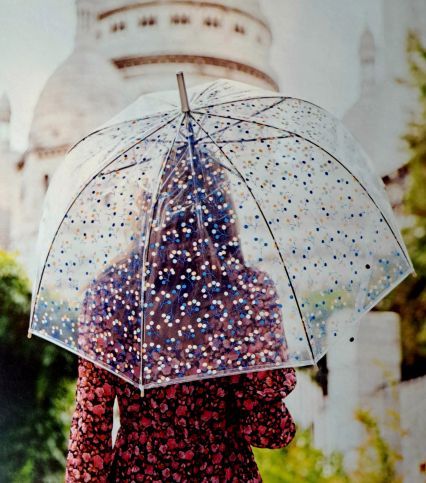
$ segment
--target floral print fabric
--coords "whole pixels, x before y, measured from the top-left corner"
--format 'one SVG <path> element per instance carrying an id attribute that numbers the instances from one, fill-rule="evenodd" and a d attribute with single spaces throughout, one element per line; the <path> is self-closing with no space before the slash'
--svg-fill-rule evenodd
<path id="1" fill-rule="evenodd" d="M 293 438 L 297 428 L 284 402 L 284 398 L 293 390 L 296 384 L 295 368 L 276 369 L 208 379 L 148 389 L 143 398 L 136 387 L 79 356 L 76 395 L 76 405 L 71 424 L 65 483 L 78 482 L 226 482 L 262 482 L 250 447 L 278 448 L 286 446 Z M 113 407 L 116 395 L 119 403 L 120 425 L 114 447 L 112 443 Z"/>

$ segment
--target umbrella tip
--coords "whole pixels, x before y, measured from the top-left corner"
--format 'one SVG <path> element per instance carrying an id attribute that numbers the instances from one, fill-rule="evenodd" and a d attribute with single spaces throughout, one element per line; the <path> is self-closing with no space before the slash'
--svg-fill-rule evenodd
<path id="1" fill-rule="evenodd" d="M 30 331 L 31 330 L 28 330 L 27 337 L 30 338 L 32 337 L 32 335 Z"/>
<path id="2" fill-rule="evenodd" d="M 185 84 L 184 75 L 182 71 L 180 71 L 175 75 L 177 76 L 177 80 L 179 91 L 180 98 L 181 102 L 181 111 L 185 113 L 190 111 L 188 98 Z"/>

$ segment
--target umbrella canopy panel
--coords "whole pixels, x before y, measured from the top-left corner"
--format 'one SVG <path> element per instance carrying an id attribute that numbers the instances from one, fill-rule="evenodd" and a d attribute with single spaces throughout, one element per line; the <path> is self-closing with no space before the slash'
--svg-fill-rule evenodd
<path id="1" fill-rule="evenodd" d="M 360 317 L 413 270 L 382 185 L 373 172 L 368 158 L 344 127 L 326 111 L 307 102 L 249 89 L 241 90 L 239 83 L 214 82 L 191 98 L 191 112 L 183 114 L 175 110 L 107 126 L 82 141 L 71 152 L 49 195 L 40 231 L 39 248 L 45 262 L 41 263 L 33 303 L 30 331 L 87 358 L 141 388 L 239 372 L 316 363 L 333 341 L 355 326 Z M 62 184 L 68 206 L 53 204 Z"/>

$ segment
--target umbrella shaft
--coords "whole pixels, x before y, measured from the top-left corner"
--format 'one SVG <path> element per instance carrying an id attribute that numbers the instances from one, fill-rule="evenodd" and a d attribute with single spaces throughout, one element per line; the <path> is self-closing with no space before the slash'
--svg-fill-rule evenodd
<path id="1" fill-rule="evenodd" d="M 179 91 L 181 103 L 181 108 L 182 112 L 188 112 L 190 111 L 188 98 L 185 83 L 183 72 L 178 72 L 177 75 L 177 80 Z"/>

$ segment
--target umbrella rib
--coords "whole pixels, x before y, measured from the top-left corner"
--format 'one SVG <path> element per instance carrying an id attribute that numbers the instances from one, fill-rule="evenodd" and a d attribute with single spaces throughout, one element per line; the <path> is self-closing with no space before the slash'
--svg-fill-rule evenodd
<path id="1" fill-rule="evenodd" d="M 163 113 L 156 115 L 149 115 L 139 118 L 129 120 L 125 121 L 120 121 L 116 123 L 109 126 L 102 127 L 90 133 L 71 146 L 67 153 L 68 154 L 76 148 L 80 144 L 87 139 L 92 136 L 100 133 L 107 130 L 123 124 L 123 123 L 127 124 L 131 124 L 137 121 L 141 121 L 155 117 L 161 116 Z M 164 117 L 174 114 L 172 112 L 168 112 Z M 174 116 L 172 120 L 178 117 L 179 113 Z"/>
<path id="2" fill-rule="evenodd" d="M 99 175 L 101 175 L 106 176 L 110 174 L 119 172 L 125 169 L 127 169 L 137 165 L 142 165 L 147 163 L 151 161 L 151 159 L 141 162 L 135 162 L 124 166 L 115 170 L 99 173 Z"/>
<path id="3" fill-rule="evenodd" d="M 242 142 L 246 143 L 247 142 L 264 141 L 280 139 L 285 139 L 291 137 L 293 137 L 293 135 L 289 133 L 289 134 L 281 136 L 259 137 L 260 138 L 243 139 L 223 140 L 219 140 L 215 142 L 211 141 L 210 142 L 206 142 L 206 144 L 220 144 L 237 143 Z M 204 139 L 208 139 L 206 135 L 203 139 L 203 142 L 205 142 Z"/>
<path id="4" fill-rule="evenodd" d="M 210 113 L 209 115 L 227 119 L 237 120 L 241 122 L 247 122 L 260 125 L 266 127 L 275 129 L 280 131 L 285 132 L 293 136 L 303 140 L 315 146 L 332 158 L 350 174 L 361 187 L 365 192 L 384 219 L 388 227 L 405 257 L 410 266 L 412 265 L 404 250 L 393 229 L 388 221 L 386 217 L 366 188 L 360 180 L 356 177 L 354 173 L 349 169 L 330 152 L 313 141 L 293 131 L 288 130 L 256 121 L 248 119 L 238 119 L 231 116 L 226 116 L 215 114 Z M 191 111 L 200 114 L 209 114 L 204 112 Z M 210 138 L 214 142 L 212 138 Z"/>
<path id="5" fill-rule="evenodd" d="M 236 174 L 236 173 L 232 171 L 232 169 L 222 163 L 217 161 L 218 160 L 214 160 L 214 162 L 230 173 L 234 175 Z M 170 172 L 164 180 L 163 184 L 166 184 L 174 173 L 178 165 L 176 165 Z M 183 157 L 179 162 L 184 161 Z M 197 143 L 199 142 L 195 142 L 195 145 L 199 144 Z"/>
<path id="6" fill-rule="evenodd" d="M 145 160 L 147 161 L 139 162 L 134 162 L 130 164 L 124 166 L 110 171 L 98 173 L 101 175 L 106 176 L 110 174 L 119 172 L 126 169 L 130 168 L 136 165 L 140 165 L 148 163 L 151 160 Z"/>
<path id="7" fill-rule="evenodd" d="M 212 141 L 220 151 L 223 155 L 233 167 L 247 188 L 250 194 L 257 206 L 262 216 L 270 234 L 273 240 L 289 282 L 290 286 L 303 326 L 305 334 L 309 347 L 314 363 L 315 361 L 315 357 L 311 343 L 309 337 L 307 329 L 298 299 L 290 277 L 289 272 L 286 266 L 283 255 L 276 239 L 273 232 L 270 227 L 267 219 L 255 196 L 247 182 L 242 174 L 220 146 L 218 146 L 215 142 L 198 122 L 191 114 L 191 116 L 194 120 Z"/>
<path id="8" fill-rule="evenodd" d="M 140 162 L 135 161 L 135 162 L 129 164 L 122 167 L 118 168 L 114 170 L 103 172 L 98 173 L 98 175 L 105 175 L 105 176 L 110 174 L 122 171 L 122 170 L 130 168 L 136 165 L 140 165 L 148 163 L 152 159 L 147 159 L 147 160 Z M 157 140 L 155 141 L 151 141 L 157 144 L 161 143 Z M 147 139 L 144 140 L 147 141 Z"/>
<path id="9" fill-rule="evenodd" d="M 34 300 L 36 300 L 39 294 L 43 276 L 46 267 L 46 263 L 49 257 L 52 248 L 61 227 L 67 215 L 77 200 L 78 198 L 87 187 L 99 174 L 104 168 L 110 165 L 119 158 L 122 154 L 127 152 L 134 147 L 142 142 L 146 139 L 165 127 L 176 119 L 180 114 L 174 117 L 151 132 L 144 138 L 139 140 L 131 146 L 123 151 L 118 155 L 109 163 L 101 169 L 94 174 L 90 179 L 81 189 L 76 195 L 66 210 L 65 214 L 63 217 L 56 230 L 51 243 L 43 264 L 43 268 L 41 272 Z M 33 310 L 30 317 L 30 327 L 34 315 Z"/>
<path id="10" fill-rule="evenodd" d="M 178 163 L 171 169 L 169 173 L 166 177 L 163 182 L 163 185 L 165 185 L 170 179 L 174 174 L 179 165 L 184 162 L 184 158 L 182 155 L 181 159 L 179 159 Z M 230 171 L 232 174 L 232 172 L 227 166 L 226 169 Z M 224 168 L 226 167 L 224 166 L 223 166 Z M 181 123 L 181 125 L 180 128 L 182 125 Z"/>
<path id="11" fill-rule="evenodd" d="M 212 104 L 205 106 L 201 106 L 196 109 L 206 109 L 214 107 L 221 106 L 231 103 L 236 103 L 244 101 L 260 99 L 270 99 L 277 98 L 283 101 L 291 100 L 298 101 L 308 104 L 315 107 L 325 113 L 330 115 L 330 113 L 320 106 L 311 101 L 295 97 L 289 96 L 278 96 L 271 95 L 273 96 L 254 96 L 249 98 L 237 99 L 221 102 L 223 103 Z M 191 111 L 195 113 L 195 110 Z"/>
<path id="12" fill-rule="evenodd" d="M 159 170 L 158 182 L 155 195 L 155 199 L 152 200 L 148 219 L 149 223 L 148 235 L 145 241 L 145 249 L 143 254 L 142 263 L 141 286 L 141 303 L 142 313 L 144 313 L 144 290 L 142 287 L 143 280 L 145 272 L 145 268 L 148 254 L 150 241 L 152 230 L 152 226 L 153 216 L 159 200 L 159 195 L 161 180 L 168 159 L 177 139 L 179 136 L 182 125 L 185 118 L 185 115 L 181 113 L 181 119 L 177 128 L 176 135 L 171 143 L 167 153 L 163 160 Z M 140 352 L 141 360 L 140 383 L 140 388 L 143 392 L 143 352 L 142 354 L 143 346 L 143 341 L 145 337 L 145 324 L 142 323 L 141 345 Z"/>
<path id="13" fill-rule="evenodd" d="M 285 98 L 280 98 L 278 101 L 271 105 L 263 108 L 254 113 L 253 115 L 257 115 L 266 111 L 278 105 L 285 100 L 283 99 Z M 215 133 L 219 132 L 223 132 L 233 127 L 239 123 L 237 122 L 241 122 L 241 120 L 237 120 L 237 117 L 233 119 L 237 121 L 231 126 L 227 126 L 221 129 L 222 130 L 215 131 Z M 209 115 L 215 115 L 217 114 L 203 113 L 199 112 L 201 111 L 192 111 L 192 112 L 200 114 Z"/>
<path id="14" fill-rule="evenodd" d="M 209 112 L 205 112 L 196 110 L 192 110 L 191 113 L 210 116 L 211 117 L 216 117 L 231 120 L 235 120 L 237 125 L 238 122 L 245 122 L 258 125 L 264 127 L 271 128 L 276 130 L 282 132 L 293 134 L 297 136 L 303 137 L 292 131 L 273 125 L 258 121 L 254 119 L 247 117 L 234 117 L 229 115 L 225 115 Z M 269 106 L 268 109 L 275 106 L 280 103 L 277 103 L 272 106 Z M 265 111 L 259 111 L 260 113 Z"/>
<path id="15" fill-rule="evenodd" d="M 205 106 L 200 106 L 196 109 L 206 109 L 214 107 L 221 106 L 231 103 L 236 103 L 253 100 L 268 99 L 279 99 L 279 102 L 283 101 L 287 99 L 298 99 L 286 96 L 256 96 L 254 97 L 245 98 L 241 99 L 237 99 L 226 101 L 219 103 L 212 104 Z"/>
<path id="16" fill-rule="evenodd" d="M 191 97 L 191 103 L 193 103 L 203 95 L 210 89 L 215 86 L 218 82 L 217 80 L 212 83 L 208 85 L 207 86 L 207 87 L 197 94 L 196 93 L 192 99 Z"/>

